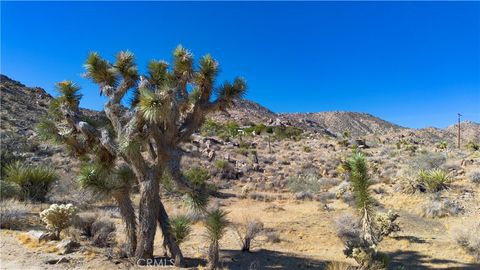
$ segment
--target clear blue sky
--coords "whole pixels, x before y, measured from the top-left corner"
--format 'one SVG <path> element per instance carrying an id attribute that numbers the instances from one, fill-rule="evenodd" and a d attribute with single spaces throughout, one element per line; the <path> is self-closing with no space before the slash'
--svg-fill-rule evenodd
<path id="1" fill-rule="evenodd" d="M 456 112 L 464 113 L 465 119 L 480 122 L 480 3 L 415 2 L 315 2 L 294 3 L 280 2 L 211 3 L 109 2 L 46 3 L 10 2 L 1 1 L 1 72 L 30 86 L 40 86 L 51 93 L 55 82 L 66 79 L 77 81 L 83 88 L 84 97 L 81 106 L 101 110 L 104 100 L 98 96 L 98 89 L 80 76 L 88 52 L 95 51 L 110 59 L 120 50 L 130 50 L 136 54 L 138 63 L 143 71 L 148 59 L 170 59 L 170 55 L 175 46 L 180 43 L 192 50 L 197 57 L 210 52 L 220 63 L 222 70 L 220 81 L 240 75 L 247 79 L 249 86 L 248 98 L 261 104 L 276 112 L 310 112 L 340 110 L 368 112 L 387 120 L 407 127 L 446 126 L 456 122 Z"/>

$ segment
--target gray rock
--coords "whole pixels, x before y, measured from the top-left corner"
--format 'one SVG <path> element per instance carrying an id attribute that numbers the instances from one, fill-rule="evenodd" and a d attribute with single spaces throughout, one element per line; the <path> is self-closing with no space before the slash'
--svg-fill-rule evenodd
<path id="1" fill-rule="evenodd" d="M 52 233 L 46 232 L 39 230 L 32 230 L 27 233 L 29 237 L 30 237 L 37 240 L 38 242 L 45 241 L 53 240 L 54 239 L 54 235 Z"/>
<path id="2" fill-rule="evenodd" d="M 74 252 L 80 245 L 78 242 L 68 239 L 64 240 L 63 240 L 59 243 L 58 243 L 56 247 L 58 248 L 60 254 L 64 255 L 67 254 Z"/>

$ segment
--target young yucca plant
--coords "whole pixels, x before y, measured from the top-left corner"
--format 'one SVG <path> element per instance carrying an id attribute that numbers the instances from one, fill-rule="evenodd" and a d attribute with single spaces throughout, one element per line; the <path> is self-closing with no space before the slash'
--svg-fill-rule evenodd
<path id="1" fill-rule="evenodd" d="M 5 171 L 7 176 L 6 180 L 15 183 L 21 187 L 24 195 L 30 199 L 42 201 L 44 200 L 47 193 L 52 182 L 58 179 L 58 178 L 54 170 L 50 168 L 42 166 L 36 166 L 26 165 L 18 161 L 13 163 L 6 166 Z"/>
<path id="2" fill-rule="evenodd" d="M 350 157 L 347 161 L 350 174 L 350 179 L 352 183 L 354 193 L 356 202 L 356 206 L 361 216 L 363 237 L 365 241 L 371 244 L 375 243 L 374 223 L 372 219 L 374 214 L 374 208 L 375 201 L 371 195 L 369 189 L 372 183 L 372 182 L 368 173 L 368 168 L 365 157 L 362 153 L 357 152 Z"/>
<path id="3" fill-rule="evenodd" d="M 437 192 L 448 188 L 451 181 L 451 177 L 449 173 L 441 169 L 437 169 L 427 170 L 420 170 L 417 176 L 417 180 L 419 185 L 420 185 L 421 189 L 425 190 L 429 192 Z"/>
<path id="4" fill-rule="evenodd" d="M 170 220 L 170 230 L 178 245 L 181 245 L 188 237 L 191 232 L 191 221 L 187 216 L 181 215 L 176 217 L 175 217 Z"/>
<path id="5" fill-rule="evenodd" d="M 208 260 L 207 269 L 213 270 L 218 268 L 219 262 L 219 243 L 220 239 L 225 235 L 226 229 L 229 224 L 229 222 L 227 218 L 228 212 L 217 208 L 209 212 L 206 218 L 205 222 L 205 226 L 207 230 L 207 236 L 210 243 L 208 254 Z"/>

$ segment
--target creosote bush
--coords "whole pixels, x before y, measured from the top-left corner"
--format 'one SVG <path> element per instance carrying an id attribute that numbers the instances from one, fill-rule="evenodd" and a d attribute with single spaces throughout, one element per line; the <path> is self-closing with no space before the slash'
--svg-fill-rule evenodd
<path id="1" fill-rule="evenodd" d="M 71 204 L 63 204 L 59 205 L 55 204 L 51 204 L 49 208 L 46 209 L 40 213 L 40 217 L 45 224 L 46 222 L 46 228 L 51 231 L 56 239 L 59 239 L 61 231 L 70 226 L 73 218 L 78 210 Z"/>
<path id="2" fill-rule="evenodd" d="M 47 167 L 26 165 L 18 161 L 13 163 L 6 166 L 5 171 L 7 176 L 6 179 L 8 181 L 16 184 L 21 187 L 24 197 L 33 200 L 44 201 L 45 197 L 49 190 L 50 185 L 57 179 L 57 175 L 53 169 Z"/>

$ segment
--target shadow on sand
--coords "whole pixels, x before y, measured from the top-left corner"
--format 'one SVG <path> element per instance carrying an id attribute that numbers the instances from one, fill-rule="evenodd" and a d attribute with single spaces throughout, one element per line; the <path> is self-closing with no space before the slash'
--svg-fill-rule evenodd
<path id="1" fill-rule="evenodd" d="M 254 270 L 267 269 L 325 269 L 327 262 L 307 258 L 297 257 L 293 255 L 270 250 L 261 249 L 253 252 L 241 252 L 237 250 L 223 250 L 221 254 L 222 256 L 222 264 L 229 269 L 234 270 L 241 270 L 250 269 Z"/>
<path id="2" fill-rule="evenodd" d="M 390 265 L 389 269 L 394 269 L 397 267 L 402 267 L 402 266 L 406 269 L 431 269 L 432 267 L 424 266 L 427 264 L 434 265 L 434 269 L 449 269 L 476 270 L 480 269 L 480 264 L 467 264 L 459 262 L 454 260 L 454 258 L 450 259 L 436 259 L 417 252 L 411 251 L 405 251 L 397 250 L 399 251 L 389 253 L 385 253 L 390 259 Z M 445 266 L 446 264 L 455 265 L 450 267 Z"/>

